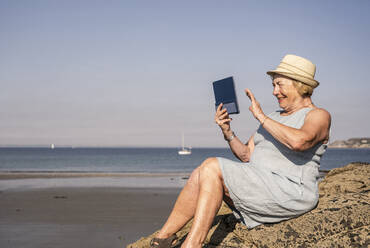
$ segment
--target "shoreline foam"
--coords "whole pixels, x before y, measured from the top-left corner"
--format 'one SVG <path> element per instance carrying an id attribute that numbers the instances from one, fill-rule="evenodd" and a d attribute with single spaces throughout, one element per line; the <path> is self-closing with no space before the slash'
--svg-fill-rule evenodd
<path id="1" fill-rule="evenodd" d="M 73 187 L 82 188 L 100 188 L 98 187 L 111 188 L 182 188 L 186 184 L 189 174 L 185 173 L 173 173 L 169 174 L 159 173 L 142 173 L 138 174 L 126 173 L 62 173 L 55 173 L 30 173 L 0 173 L 0 191 L 24 191 L 34 189 L 61 188 L 69 188 Z"/>
<path id="2" fill-rule="evenodd" d="M 124 188 L 181 188 L 185 186 L 186 182 L 190 175 L 190 173 L 146 173 L 106 172 L 68 172 L 64 171 L 52 172 L 29 171 L 25 172 L 18 171 L 6 172 L 0 172 L 0 191 L 4 191 L 8 190 L 13 191 L 22 191 L 32 189 L 60 188 L 67 187 L 97 188 L 98 187 L 111 187 L 115 188 L 119 187 Z M 320 177 L 323 178 L 327 173 L 327 171 L 320 171 Z"/>
<path id="3" fill-rule="evenodd" d="M 190 173 L 184 172 L 161 172 L 157 173 L 145 172 L 96 172 L 74 171 L 0 171 L 0 180 L 16 179 L 35 178 L 53 178 L 86 177 L 174 177 L 179 176 L 184 177 L 188 177 Z"/>

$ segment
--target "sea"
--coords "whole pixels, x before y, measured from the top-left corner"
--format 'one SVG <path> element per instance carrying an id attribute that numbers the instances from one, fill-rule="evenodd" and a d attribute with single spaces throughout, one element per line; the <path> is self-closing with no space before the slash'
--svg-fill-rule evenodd
<path id="1" fill-rule="evenodd" d="M 192 148 L 192 155 L 178 155 L 178 148 L 53 148 L 18 148 L 0 148 L 0 172 L 102 172 L 113 173 L 117 172 L 122 173 L 189 173 L 204 161 L 207 157 L 223 157 L 238 161 L 228 148 Z M 365 162 L 370 163 L 370 149 L 347 149 L 329 148 L 322 158 L 320 169 L 324 171 L 344 166 L 352 162 Z"/>

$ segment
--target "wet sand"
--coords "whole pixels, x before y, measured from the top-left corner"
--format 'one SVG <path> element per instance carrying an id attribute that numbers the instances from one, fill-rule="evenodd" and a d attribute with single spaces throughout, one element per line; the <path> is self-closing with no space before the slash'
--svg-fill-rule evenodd
<path id="1" fill-rule="evenodd" d="M 110 172 L 112 173 L 106 172 L 66 172 L 62 171 L 58 172 L 47 172 L 49 171 L 41 172 L 36 171 L 34 172 L 26 171 L 28 172 L 18 171 L 12 171 L 8 172 L 4 171 L 0 171 L 0 180 L 21 179 L 44 178 L 92 178 L 90 177 L 99 178 L 146 178 L 151 177 L 149 178 L 168 177 L 188 177 L 190 173 L 132 173 Z"/>
<path id="2" fill-rule="evenodd" d="M 55 248 L 62 247 L 88 247 L 92 248 L 105 247 L 122 247 L 152 233 L 160 228 L 168 215 L 181 188 L 136 188 L 114 187 L 72 187 L 52 188 L 39 188 L 8 190 L 0 189 L 0 247 L 5 248 L 20 247 L 24 248 L 33 247 L 51 247 Z"/>

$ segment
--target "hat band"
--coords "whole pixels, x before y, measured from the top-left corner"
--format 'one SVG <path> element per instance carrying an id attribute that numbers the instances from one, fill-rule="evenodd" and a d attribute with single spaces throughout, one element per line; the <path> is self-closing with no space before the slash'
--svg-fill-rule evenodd
<path id="1" fill-rule="evenodd" d="M 280 71 L 276 70 L 278 71 L 272 71 L 275 73 L 279 74 L 284 75 L 293 79 L 295 79 L 303 83 L 306 83 L 307 85 L 307 82 L 305 82 L 301 79 L 303 78 L 311 82 L 315 82 L 316 85 L 317 83 L 317 81 L 309 77 L 306 77 L 306 76 L 295 73 L 286 72 Z"/>
<path id="2" fill-rule="evenodd" d="M 305 71 L 300 68 L 290 64 L 284 63 L 286 62 L 281 62 L 279 66 L 277 67 L 280 67 L 289 71 L 296 73 L 295 71 L 290 68 L 293 68 L 309 76 L 309 78 L 313 79 L 314 78 L 314 74 L 311 74 L 306 71 Z M 289 67 L 284 66 L 280 66 L 283 64 L 288 66 Z"/>

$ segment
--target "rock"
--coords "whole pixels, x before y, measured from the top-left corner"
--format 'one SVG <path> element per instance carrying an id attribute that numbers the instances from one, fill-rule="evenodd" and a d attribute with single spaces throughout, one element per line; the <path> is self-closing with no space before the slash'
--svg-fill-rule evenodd
<path id="1" fill-rule="evenodd" d="M 369 235 L 370 231 L 370 203 L 369 199 L 370 185 L 370 164 L 366 163 L 353 163 L 344 167 L 331 170 L 319 185 L 320 198 L 318 206 L 314 210 L 299 217 L 286 221 L 274 224 L 265 224 L 249 230 L 242 224 L 238 222 L 232 214 L 229 208 L 224 204 L 221 208 L 207 237 L 204 247 L 303 247 L 370 247 L 370 239 Z M 136 242 L 127 246 L 130 248 L 143 248 L 149 247 L 149 243 L 155 233 L 148 237 L 142 238 Z M 189 223 L 184 228 L 177 233 L 178 237 L 183 241 L 190 228 L 191 223 Z"/>
<path id="2" fill-rule="evenodd" d="M 346 140 L 341 140 L 335 141 L 329 144 L 328 147 L 331 148 L 370 148 L 370 138 L 365 138 L 365 137 L 363 138 L 353 138 Z"/>

